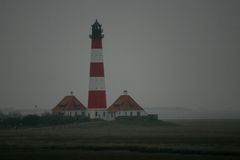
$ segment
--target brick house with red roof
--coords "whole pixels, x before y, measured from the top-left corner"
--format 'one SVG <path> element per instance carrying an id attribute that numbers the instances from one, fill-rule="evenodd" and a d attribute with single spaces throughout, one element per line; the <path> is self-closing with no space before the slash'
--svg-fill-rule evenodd
<path id="1" fill-rule="evenodd" d="M 69 116 L 85 116 L 86 114 L 86 108 L 73 94 L 73 92 L 72 91 L 70 95 L 64 97 L 52 110 L 53 114 L 61 114 Z"/>
<path id="2" fill-rule="evenodd" d="M 108 114 L 108 118 L 109 120 L 113 120 L 118 117 L 135 117 L 146 116 L 148 115 L 140 105 L 129 95 L 128 95 L 126 90 L 125 90 L 123 95 L 119 96 L 119 97 L 107 110 Z"/>

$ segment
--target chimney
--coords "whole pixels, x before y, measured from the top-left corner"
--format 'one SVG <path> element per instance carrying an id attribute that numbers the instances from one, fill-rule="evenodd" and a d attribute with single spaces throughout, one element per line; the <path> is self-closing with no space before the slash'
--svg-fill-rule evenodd
<path id="1" fill-rule="evenodd" d="M 123 95 L 127 95 L 128 93 L 127 89 L 126 91 L 125 89 L 123 92 Z"/>

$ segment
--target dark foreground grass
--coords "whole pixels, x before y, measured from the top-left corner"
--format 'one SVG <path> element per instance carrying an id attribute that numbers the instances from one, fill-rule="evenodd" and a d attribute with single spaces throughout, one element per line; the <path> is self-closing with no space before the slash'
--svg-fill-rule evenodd
<path id="1" fill-rule="evenodd" d="M 79 150 L 75 149 L 67 150 L 62 149 L 56 150 L 43 149 L 33 150 L 20 149 L 18 150 L 12 150 L 11 152 L 7 152 L 1 153 L 1 159 L 8 160 L 24 159 L 39 160 L 56 160 L 54 159 L 61 160 L 136 160 L 190 160 L 238 160 L 239 158 L 240 157 L 232 156 L 225 156 L 209 155 L 187 154 L 180 154 L 174 153 L 176 154 L 164 153 L 154 153 L 136 152 L 124 151 L 120 150 L 112 151 L 104 150 L 100 151 L 86 150 Z"/>
<path id="2" fill-rule="evenodd" d="M 110 122 L 98 121 L 59 126 L 38 128 L 32 128 L 4 130 L 0 130 L 0 155 L 6 159 L 17 159 L 21 158 L 34 159 L 56 159 L 60 160 L 65 159 L 148 159 L 200 159 L 240 159 L 240 120 L 174 120 L 168 122 L 158 121 L 118 121 Z"/>

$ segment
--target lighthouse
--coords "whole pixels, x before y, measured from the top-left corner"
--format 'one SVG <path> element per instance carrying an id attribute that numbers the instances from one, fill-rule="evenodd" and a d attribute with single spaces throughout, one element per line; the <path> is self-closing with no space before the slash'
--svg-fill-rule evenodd
<path id="1" fill-rule="evenodd" d="M 74 96 L 73 97 L 73 92 L 69 92 L 72 94 L 63 98 L 59 103 L 59 104 L 52 109 L 52 114 L 58 114 L 68 116 L 81 116 L 85 117 L 86 116 L 91 119 L 95 119 L 112 120 L 124 118 L 129 117 L 137 119 L 140 117 L 144 117 L 150 116 L 150 120 L 151 118 L 158 119 L 157 115 L 150 115 L 140 106 L 137 103 L 132 97 L 128 95 L 127 90 L 124 90 L 123 94 L 107 109 L 105 83 L 104 72 L 103 53 L 102 48 L 103 30 L 101 24 L 96 20 L 92 26 L 92 33 L 90 34 L 91 44 L 90 66 L 89 79 L 88 104 L 88 109 Z"/>
<path id="2" fill-rule="evenodd" d="M 89 37 L 90 37 L 91 41 L 91 47 L 90 66 L 89 81 L 88 102 L 88 117 L 92 119 L 106 119 L 106 105 L 107 107 L 106 100 L 105 82 L 104 73 L 103 53 L 102 50 L 102 38 L 104 37 L 103 32 L 103 30 L 101 24 L 96 20 L 94 24 L 92 26 L 92 32 Z"/>

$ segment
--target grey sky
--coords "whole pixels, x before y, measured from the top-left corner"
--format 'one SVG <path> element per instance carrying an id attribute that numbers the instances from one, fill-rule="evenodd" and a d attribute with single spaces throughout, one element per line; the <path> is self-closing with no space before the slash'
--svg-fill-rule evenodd
<path id="1" fill-rule="evenodd" d="M 82 103 L 87 105 L 88 82 L 89 78 L 90 44 L 89 34 L 91 30 L 90 26 L 97 18 L 103 26 L 105 37 L 103 41 L 105 72 L 108 106 L 121 94 L 124 89 L 128 90 L 130 95 L 143 107 L 173 107 L 177 106 L 199 110 L 240 112 L 240 70 L 240 1 L 236 0 L 136 0 L 129 1 L 120 0 L 97 0 L 93 1 L 61 0 L 0 0 L 0 71 L 1 75 L 0 84 L 0 108 L 14 107 L 19 108 L 32 108 L 36 103 L 40 107 L 50 109 L 72 90 Z"/>

